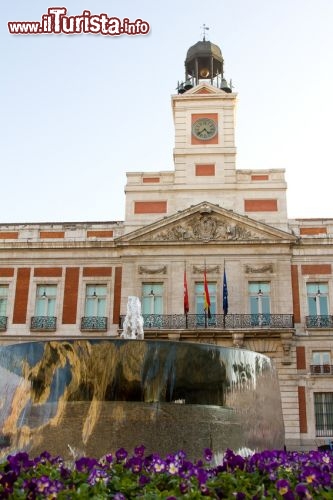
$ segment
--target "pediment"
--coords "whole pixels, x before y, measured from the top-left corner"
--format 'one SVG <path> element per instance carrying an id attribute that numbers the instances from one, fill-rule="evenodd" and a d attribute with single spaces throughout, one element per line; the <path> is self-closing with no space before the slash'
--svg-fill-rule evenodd
<path id="1" fill-rule="evenodd" d="M 207 94 L 213 94 L 211 95 L 224 93 L 224 91 L 210 84 L 205 82 L 206 83 L 201 83 L 197 85 L 191 89 L 187 91 L 186 91 L 185 95 Z"/>
<path id="2" fill-rule="evenodd" d="M 200 243 L 217 242 L 215 243 L 250 242 L 266 242 L 270 241 L 281 242 L 292 242 L 296 240 L 296 236 L 250 218 L 222 208 L 220 206 L 204 202 L 197 205 L 163 218 L 158 221 L 122 236 L 115 240 L 116 244 L 126 243 L 139 244 L 151 244 L 178 243 L 183 242 Z"/>

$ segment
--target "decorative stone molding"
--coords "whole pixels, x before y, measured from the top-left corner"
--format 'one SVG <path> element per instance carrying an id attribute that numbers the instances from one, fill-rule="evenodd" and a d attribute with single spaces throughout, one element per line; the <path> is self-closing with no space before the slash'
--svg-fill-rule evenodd
<path id="1" fill-rule="evenodd" d="M 199 266 L 193 265 L 193 274 L 202 274 L 206 269 L 206 273 L 208 274 L 213 273 L 219 274 L 220 272 L 220 266 L 218 265 L 213 266 L 211 265 L 203 266 L 205 265 Z"/>
<path id="2" fill-rule="evenodd" d="M 285 333 L 284 332 L 280 334 L 281 342 L 283 350 L 283 355 L 282 364 L 286 365 L 292 363 L 291 354 L 292 340 L 293 334 L 289 332 Z"/>
<path id="3" fill-rule="evenodd" d="M 144 266 L 139 266 L 138 270 L 139 274 L 147 274 L 151 275 L 160 274 L 166 274 L 167 272 L 167 267 L 165 264 L 164 266 L 160 266 L 158 267 L 154 266 L 150 267 Z"/>
<path id="4" fill-rule="evenodd" d="M 273 264 L 266 264 L 260 267 L 252 267 L 248 265 L 246 265 L 245 269 L 245 273 L 249 274 L 253 274 L 258 273 L 256 274 L 269 273 L 273 273 L 274 271 L 274 269 Z"/>
<path id="5" fill-rule="evenodd" d="M 270 353 L 275 352 L 277 351 L 278 343 L 279 343 L 277 338 L 274 342 L 274 340 L 266 339 L 251 339 L 246 342 L 245 347 L 253 351 L 259 352 L 262 353 Z"/>
<path id="6" fill-rule="evenodd" d="M 238 348 L 243 347 L 244 343 L 244 333 L 236 332 L 234 333 L 232 333 L 233 345 Z"/>
<path id="7" fill-rule="evenodd" d="M 200 214 L 196 214 L 180 224 L 174 225 L 162 231 L 152 235 L 150 239 L 157 241 L 205 241 L 234 240 L 259 239 L 261 235 L 249 230 L 243 226 L 228 219 L 209 214 L 205 212 Z"/>

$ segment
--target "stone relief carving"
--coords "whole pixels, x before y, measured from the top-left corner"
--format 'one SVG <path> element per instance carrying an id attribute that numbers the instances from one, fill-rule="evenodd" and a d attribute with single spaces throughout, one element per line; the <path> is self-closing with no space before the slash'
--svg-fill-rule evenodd
<path id="1" fill-rule="evenodd" d="M 273 273 L 274 271 L 273 264 L 266 264 L 260 267 L 252 267 L 248 265 L 246 265 L 245 270 L 245 272 L 249 274 L 254 273 Z"/>
<path id="2" fill-rule="evenodd" d="M 139 274 L 166 274 L 167 272 L 167 267 L 165 264 L 164 266 L 156 267 L 157 266 L 151 267 L 143 266 L 139 266 L 138 270 Z"/>
<path id="3" fill-rule="evenodd" d="M 211 273 L 215 273 L 219 274 L 220 272 L 220 266 L 218 265 L 213 266 L 209 265 L 205 266 L 199 266 L 193 265 L 193 274 L 202 274 L 206 269 L 206 273 L 208 274 Z"/>
<path id="4" fill-rule="evenodd" d="M 247 229 L 240 224 L 231 222 L 228 220 L 213 215 L 201 214 L 196 214 L 196 215 L 181 223 L 165 230 L 152 235 L 151 239 L 157 241 L 181 241 L 179 240 L 194 241 L 229 240 L 258 239 L 260 236 L 254 232 Z"/>

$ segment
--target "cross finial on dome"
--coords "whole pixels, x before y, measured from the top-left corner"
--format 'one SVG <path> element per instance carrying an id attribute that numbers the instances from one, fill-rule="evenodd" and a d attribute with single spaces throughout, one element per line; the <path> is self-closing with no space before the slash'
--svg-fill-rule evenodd
<path id="1" fill-rule="evenodd" d="M 202 26 L 202 31 L 203 41 L 206 41 L 206 31 L 210 30 L 209 29 L 209 27 L 207 27 L 204 23 Z"/>

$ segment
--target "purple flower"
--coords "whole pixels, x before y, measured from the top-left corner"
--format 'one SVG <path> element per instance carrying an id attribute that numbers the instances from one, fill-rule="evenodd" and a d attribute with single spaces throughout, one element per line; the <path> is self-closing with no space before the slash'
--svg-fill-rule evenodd
<path id="1" fill-rule="evenodd" d="M 209 489 L 206 484 L 200 484 L 200 490 L 202 495 L 207 496 L 208 496 L 210 492 L 209 493 Z"/>
<path id="2" fill-rule="evenodd" d="M 295 492 L 298 494 L 299 498 L 304 499 L 311 499 L 312 497 L 306 485 L 301 483 L 298 483 L 295 488 Z"/>
<path id="3" fill-rule="evenodd" d="M 18 474 L 14 471 L 8 471 L 0 477 L 0 485 L 2 485 L 2 491 L 8 493 L 12 492 L 13 488 L 13 486 L 18 477 Z"/>
<path id="4" fill-rule="evenodd" d="M 77 471 L 82 472 L 90 472 L 97 464 L 98 466 L 98 462 L 96 459 L 85 457 L 81 457 L 81 458 L 75 461 L 75 466 Z"/>
<path id="5" fill-rule="evenodd" d="M 147 476 L 143 475 L 140 475 L 139 480 L 139 485 L 141 486 L 145 486 L 145 485 L 150 483 L 151 479 Z"/>
<path id="6" fill-rule="evenodd" d="M 285 479 L 279 479 L 276 483 L 276 487 L 280 495 L 283 496 L 289 491 L 290 487 L 290 483 Z"/>
<path id="7" fill-rule="evenodd" d="M 146 448 L 142 443 L 141 445 L 135 448 L 134 450 L 134 454 L 139 457 L 143 457 L 144 455 L 145 450 Z"/>
<path id="8" fill-rule="evenodd" d="M 309 484 L 319 484 L 320 480 L 321 473 L 319 469 L 315 467 L 307 466 L 305 466 L 302 471 L 300 475 L 300 480 L 305 482 Z"/>
<path id="9" fill-rule="evenodd" d="M 143 463 L 142 457 L 136 456 L 131 458 L 130 458 L 126 464 L 127 468 L 131 468 L 132 472 L 137 474 L 141 472 Z"/>
<path id="10" fill-rule="evenodd" d="M 153 468 L 155 471 L 156 472 L 161 473 L 159 472 L 164 472 L 166 468 L 166 462 L 161 459 L 162 458 L 158 458 L 153 461 Z"/>
<path id="11" fill-rule="evenodd" d="M 209 462 L 211 461 L 213 457 L 213 453 L 211 449 L 207 448 L 205 448 L 204 452 L 204 456 L 205 460 Z"/>
<path id="12" fill-rule="evenodd" d="M 121 493 L 120 492 L 116 493 L 113 497 L 113 500 L 126 500 L 126 497 Z"/>
<path id="13" fill-rule="evenodd" d="M 36 488 L 39 494 L 40 493 L 46 493 L 51 485 L 51 481 L 49 477 L 44 475 L 42 476 L 36 480 Z"/>
<path id="14" fill-rule="evenodd" d="M 196 476 L 200 485 L 202 485 L 207 482 L 208 476 L 208 472 L 206 470 L 200 469 L 196 471 Z"/>
<path id="15" fill-rule="evenodd" d="M 181 482 L 179 485 L 180 493 L 183 495 L 187 493 L 189 488 L 189 486 L 187 482 Z"/>
<path id="16" fill-rule="evenodd" d="M 117 450 L 115 454 L 116 457 L 118 462 L 124 461 L 127 457 L 128 456 L 128 452 L 123 448 L 121 448 Z"/>
<path id="17" fill-rule="evenodd" d="M 102 483 L 107 484 L 109 480 L 109 478 L 107 472 L 101 469 L 95 469 L 91 471 L 87 480 L 87 481 L 90 485 L 94 485 L 99 482 L 104 482 Z"/>
<path id="18" fill-rule="evenodd" d="M 178 473 L 179 469 L 179 467 L 177 463 L 175 462 L 172 462 L 168 463 L 168 468 L 169 474 L 174 475 Z"/>

